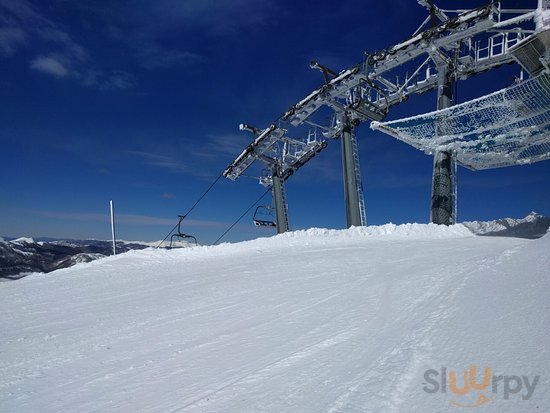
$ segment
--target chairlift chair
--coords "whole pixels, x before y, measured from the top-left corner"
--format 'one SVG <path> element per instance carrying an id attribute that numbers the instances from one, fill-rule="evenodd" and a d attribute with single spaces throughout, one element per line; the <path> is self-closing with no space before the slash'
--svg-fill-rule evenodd
<path id="1" fill-rule="evenodd" d="M 276 227 L 276 224 L 274 220 L 274 214 L 273 207 L 269 205 L 265 205 L 263 206 L 258 206 L 255 211 L 253 217 L 253 222 L 255 226 L 260 227 Z"/>
<path id="2" fill-rule="evenodd" d="M 171 236 L 169 249 L 172 249 L 172 246 L 174 237 L 180 238 L 182 240 L 193 240 L 193 241 L 197 246 L 198 244 L 197 240 L 194 236 L 187 234 L 181 232 L 181 223 L 185 217 L 184 215 L 178 215 L 179 219 L 178 225 L 177 228 L 177 233 L 175 233 Z"/>

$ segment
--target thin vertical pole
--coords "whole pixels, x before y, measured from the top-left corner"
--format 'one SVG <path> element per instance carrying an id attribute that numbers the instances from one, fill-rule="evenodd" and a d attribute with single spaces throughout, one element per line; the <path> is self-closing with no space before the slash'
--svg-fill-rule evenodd
<path id="1" fill-rule="evenodd" d="M 110 207 L 111 225 L 112 233 L 113 251 L 113 255 L 116 255 L 116 238 L 115 231 L 114 212 L 114 207 L 113 202 L 114 201 L 110 200 Z"/>

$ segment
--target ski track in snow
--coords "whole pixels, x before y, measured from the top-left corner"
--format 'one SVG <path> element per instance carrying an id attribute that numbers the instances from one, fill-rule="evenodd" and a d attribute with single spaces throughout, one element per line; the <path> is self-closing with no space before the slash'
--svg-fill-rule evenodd
<path id="1" fill-rule="evenodd" d="M 513 238 L 475 237 L 459 227 L 444 229 L 421 225 L 402 231 L 382 227 L 371 234 L 357 228 L 346 231 L 312 230 L 237 244 L 169 251 L 145 250 L 112 257 L 43 275 L 37 274 L 0 286 L 0 332 L 0 412 L 86 412 L 109 411 L 181 412 L 397 412 L 457 411 L 446 394 L 426 394 L 422 389 L 424 370 L 446 366 L 460 371 L 471 364 L 490 365 L 501 374 L 542 375 L 532 400 L 495 400 L 476 411 L 501 412 L 544 411 L 550 408 L 547 373 L 549 369 L 548 338 L 550 302 L 547 296 L 550 236 L 534 241 Z"/>

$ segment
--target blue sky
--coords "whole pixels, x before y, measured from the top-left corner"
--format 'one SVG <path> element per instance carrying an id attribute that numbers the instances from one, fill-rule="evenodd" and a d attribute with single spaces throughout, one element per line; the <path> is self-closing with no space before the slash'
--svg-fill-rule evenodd
<path id="1" fill-rule="evenodd" d="M 364 51 L 382 49 L 411 35 L 427 12 L 413 0 L 377 1 L 353 0 L 339 1 L 212 0 L 100 1 L 53 0 L 49 1 L 0 0 L 0 164 L 3 171 L 0 187 L 0 236 L 36 236 L 109 239 L 110 233 L 108 218 L 109 199 L 115 200 L 120 239 L 161 240 L 180 214 L 187 210 L 231 160 L 242 150 L 252 137 L 238 130 L 239 122 L 264 127 L 323 82 L 321 74 L 308 68 L 312 59 L 339 71 L 360 61 Z M 362 125 L 357 129 L 369 224 L 428 222 L 432 159 L 407 145 Z M 459 216 L 461 220 L 492 219 L 506 216 L 521 217 L 533 210 L 550 215 L 550 161 L 532 165 L 476 172 L 459 169 Z M 345 224 L 339 141 L 335 142 L 286 182 L 292 228 L 320 227 L 343 228 Z M 236 182 L 221 180 L 187 219 L 185 229 L 204 243 L 212 242 L 265 190 L 255 180 L 244 178 Z M 466 100 L 508 85 L 518 68 L 508 67 L 459 84 L 459 100 Z M 434 110 L 434 93 L 412 98 L 389 115 L 393 118 Z M 269 235 L 270 231 L 253 227 L 248 215 L 225 239 L 237 240 Z M 506 6 L 535 7 L 536 0 L 503 2 Z M 461 1 L 463 7 L 477 7 L 483 1 Z M 449 0 L 436 3 L 447 8 L 457 3 Z"/>

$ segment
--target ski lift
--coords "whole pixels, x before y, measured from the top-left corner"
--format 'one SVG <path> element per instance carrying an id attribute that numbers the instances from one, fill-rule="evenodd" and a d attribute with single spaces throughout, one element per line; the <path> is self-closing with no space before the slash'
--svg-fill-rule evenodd
<path id="1" fill-rule="evenodd" d="M 253 217 L 253 222 L 255 226 L 260 227 L 276 227 L 275 218 L 274 214 L 273 207 L 269 205 L 262 206 L 258 206 L 255 211 Z"/>
<path id="2" fill-rule="evenodd" d="M 175 233 L 171 236 L 169 249 L 172 249 L 172 246 L 174 237 L 180 238 L 182 240 L 193 240 L 193 241 L 197 246 L 198 244 L 196 239 L 194 236 L 186 234 L 181 232 L 181 223 L 185 217 L 184 215 L 178 215 L 179 219 L 179 221 L 177 227 L 177 233 Z"/>

